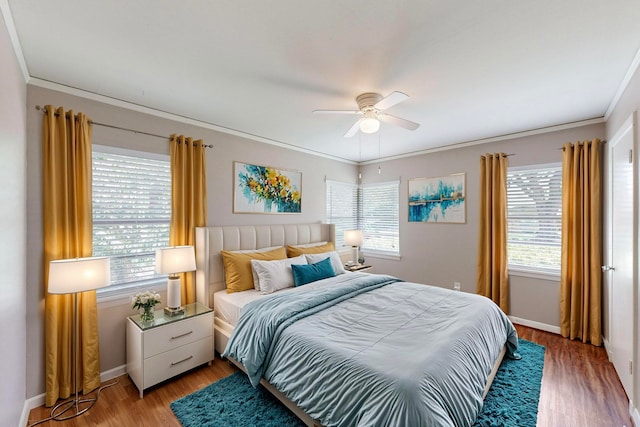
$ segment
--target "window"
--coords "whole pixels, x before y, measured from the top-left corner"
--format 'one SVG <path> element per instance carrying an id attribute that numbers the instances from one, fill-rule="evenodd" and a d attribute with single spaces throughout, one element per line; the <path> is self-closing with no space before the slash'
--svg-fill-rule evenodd
<path id="1" fill-rule="evenodd" d="M 327 222 L 336 225 L 336 247 L 342 247 L 344 230 L 353 229 L 363 229 L 364 242 L 362 248 L 366 250 L 383 252 L 395 254 L 399 254 L 399 181 L 362 185 L 358 185 L 333 181 L 327 181 Z"/>
<path id="2" fill-rule="evenodd" d="M 111 287 L 102 289 L 109 292 L 127 287 L 147 284 L 155 278 L 155 249 L 168 246 L 169 240 L 169 227 L 171 212 L 171 176 L 168 156 L 163 156 L 94 146 L 92 157 L 93 187 L 93 256 L 109 256 L 111 260 Z"/>
<path id="3" fill-rule="evenodd" d="M 359 226 L 363 231 L 364 240 L 362 248 L 366 250 L 372 250 L 399 254 L 399 181 L 381 183 L 360 185 L 359 189 L 358 212 Z"/>
<path id="4" fill-rule="evenodd" d="M 508 241 L 507 245 L 509 269 L 556 274 L 560 273 L 561 251 L 562 173 L 561 164 L 549 164 L 522 168 L 509 168 L 507 176 Z"/>
<path id="5" fill-rule="evenodd" d="M 336 242 L 336 247 L 339 248 L 343 246 L 343 239 L 344 231 L 358 228 L 357 215 L 357 207 L 358 185 L 326 180 L 326 190 L 327 222 L 331 224 L 335 224 Z"/>

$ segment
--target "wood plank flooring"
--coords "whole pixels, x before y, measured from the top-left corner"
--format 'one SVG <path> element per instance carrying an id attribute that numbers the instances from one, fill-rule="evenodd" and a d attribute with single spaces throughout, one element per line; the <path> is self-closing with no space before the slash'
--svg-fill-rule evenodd
<path id="1" fill-rule="evenodd" d="M 628 400 L 612 365 L 607 359 L 605 349 L 565 339 L 557 335 L 522 326 L 516 325 L 520 337 L 546 346 L 545 362 L 537 426 L 542 427 L 633 427 L 632 422 L 628 414 Z M 98 401 L 90 411 L 75 419 L 60 422 L 48 421 L 37 425 L 45 427 L 66 427 L 103 426 L 107 427 L 136 426 L 158 426 L 181 427 L 168 405 L 173 401 L 232 373 L 237 369 L 218 357 L 211 366 L 204 366 L 147 390 L 141 400 L 135 386 L 126 375 L 119 377 L 117 384 L 102 391 Z M 49 408 L 40 407 L 32 410 L 29 417 L 29 424 L 49 416 Z"/>
<path id="2" fill-rule="evenodd" d="M 565 339 L 558 335 L 522 326 L 516 325 L 520 337 L 545 346 L 546 350 L 537 426 L 580 427 L 588 426 L 599 427 L 633 427 L 628 408 L 628 399 L 614 369 L 613 365 L 609 362 L 604 348 Z"/>

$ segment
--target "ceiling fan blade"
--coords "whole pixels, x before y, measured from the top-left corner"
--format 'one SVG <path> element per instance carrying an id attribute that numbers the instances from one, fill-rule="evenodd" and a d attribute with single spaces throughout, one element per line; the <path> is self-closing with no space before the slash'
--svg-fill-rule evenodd
<path id="1" fill-rule="evenodd" d="M 379 114 L 378 117 L 383 122 L 404 128 L 410 130 L 416 130 L 421 124 L 414 122 L 401 118 L 387 114 Z"/>
<path id="2" fill-rule="evenodd" d="M 347 137 L 352 137 L 358 132 L 361 119 L 360 119 L 356 121 L 352 126 L 344 135 L 344 137 L 349 138 Z"/>
<path id="3" fill-rule="evenodd" d="M 409 98 L 409 96 L 401 92 L 394 91 L 376 103 L 373 107 L 379 110 L 385 110 Z"/>
<path id="4" fill-rule="evenodd" d="M 362 114 L 361 111 L 355 110 L 313 110 L 314 115 L 315 114 L 347 114 L 351 115 L 356 114 Z"/>

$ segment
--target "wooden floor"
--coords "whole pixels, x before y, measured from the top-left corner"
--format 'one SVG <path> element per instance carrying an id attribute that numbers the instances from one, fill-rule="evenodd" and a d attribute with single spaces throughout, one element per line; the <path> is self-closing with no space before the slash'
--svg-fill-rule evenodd
<path id="1" fill-rule="evenodd" d="M 516 325 L 519 335 L 523 338 L 540 344 L 546 347 L 544 370 L 538 416 L 538 426 L 577 427 L 633 427 L 628 412 L 628 400 L 611 364 L 607 359 L 605 349 L 564 339 L 557 335 L 522 326 Z M 204 366 L 146 391 L 143 399 L 139 399 L 138 391 L 127 375 L 119 377 L 116 385 L 102 390 L 98 401 L 90 411 L 75 419 L 61 422 L 48 421 L 37 425 L 50 427 L 111 426 L 181 426 L 168 406 L 171 402 L 232 373 L 237 370 L 225 361 L 217 358 L 211 366 Z M 49 417 L 49 409 L 41 407 L 30 411 L 29 424 Z"/>

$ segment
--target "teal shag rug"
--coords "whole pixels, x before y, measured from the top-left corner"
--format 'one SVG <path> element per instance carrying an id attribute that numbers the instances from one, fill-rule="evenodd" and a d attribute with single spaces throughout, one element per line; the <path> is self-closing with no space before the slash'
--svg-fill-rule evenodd
<path id="1" fill-rule="evenodd" d="M 200 390 L 171 403 L 171 408 L 183 427 L 241 427 L 258 426 L 262 427 L 303 426 L 305 425 L 261 385 L 255 390 L 244 373 L 237 372 Z M 504 358 L 485 399 L 482 412 L 473 427 L 535 427 L 544 361 L 545 347 L 519 338 L 519 359 Z"/>

